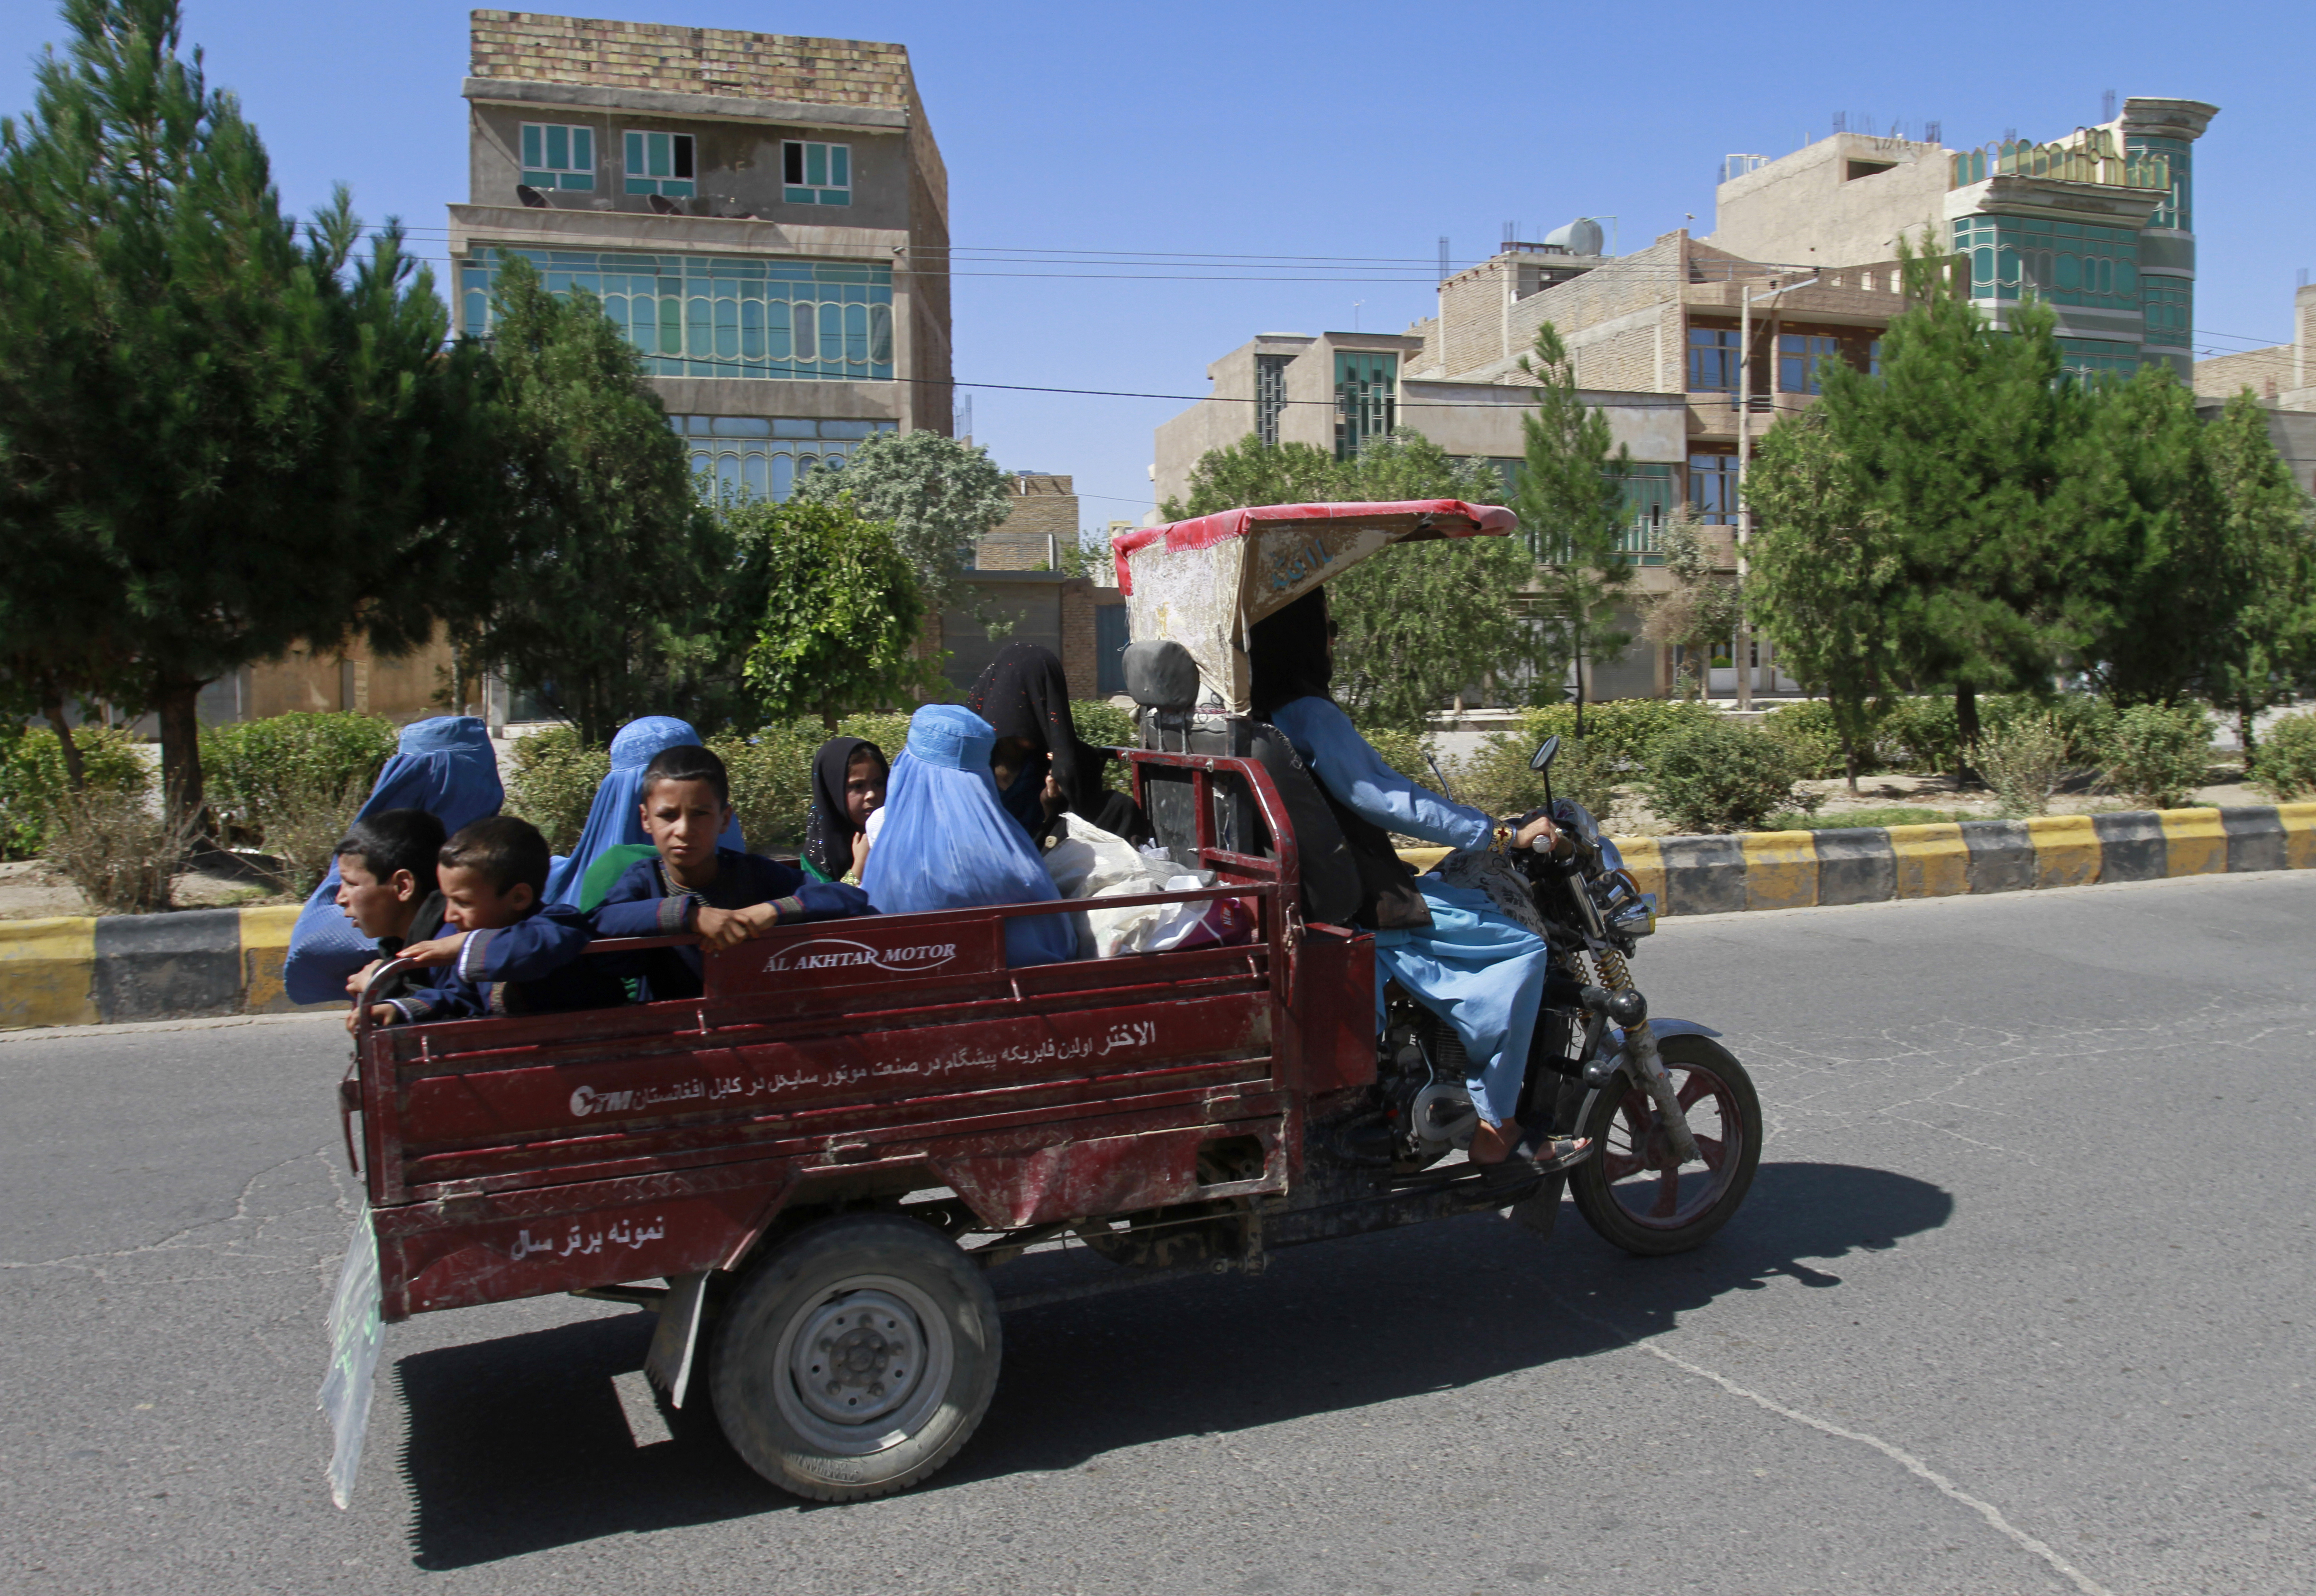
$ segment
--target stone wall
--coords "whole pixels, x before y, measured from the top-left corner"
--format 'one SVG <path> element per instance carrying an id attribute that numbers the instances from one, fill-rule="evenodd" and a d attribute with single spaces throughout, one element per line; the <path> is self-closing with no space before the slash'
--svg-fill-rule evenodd
<path id="1" fill-rule="evenodd" d="M 907 52 L 902 45 L 479 9 L 472 13 L 471 76 L 699 94 L 725 94 L 764 100 L 918 111 Z"/>
<path id="2" fill-rule="evenodd" d="M 2198 397 L 2225 400 L 2248 386 L 2261 401 L 2273 403 L 2294 386 L 2297 351 L 2292 344 L 2283 344 L 2196 361 L 2194 369 L 2194 389 Z"/>

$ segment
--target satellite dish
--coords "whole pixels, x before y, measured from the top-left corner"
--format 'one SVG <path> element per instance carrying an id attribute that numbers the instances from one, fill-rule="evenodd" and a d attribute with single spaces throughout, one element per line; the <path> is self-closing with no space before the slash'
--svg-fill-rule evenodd
<path id="1" fill-rule="evenodd" d="M 1548 234 L 1544 241 L 1547 246 L 1560 248 L 1572 254 L 1596 256 L 1602 254 L 1605 239 L 1603 230 L 1598 221 L 1589 218 L 1580 218 Z"/>
<path id="2" fill-rule="evenodd" d="M 673 215 L 681 214 L 681 209 L 671 200 L 656 193 L 647 196 L 648 208 L 654 212 L 662 215 Z"/>
<path id="3" fill-rule="evenodd" d="M 521 203 L 526 208 L 548 208 L 548 202 L 539 191 L 527 184 L 517 184 L 516 194 Z"/>

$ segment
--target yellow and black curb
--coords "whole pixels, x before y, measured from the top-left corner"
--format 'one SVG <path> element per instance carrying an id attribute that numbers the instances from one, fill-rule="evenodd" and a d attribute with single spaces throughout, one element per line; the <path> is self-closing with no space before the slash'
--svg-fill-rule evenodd
<path id="1" fill-rule="evenodd" d="M 1641 891 L 1657 894 L 1661 914 L 1692 914 L 1831 905 L 2221 873 L 2316 868 L 2316 802 L 2273 807 L 2167 810 L 1916 825 L 1616 840 Z M 0 923 L 0 1030 L 296 1011 L 282 987 L 282 968 L 298 905 Z M 1406 849 L 1409 861 L 1428 869 L 1447 849 Z"/>
<path id="2" fill-rule="evenodd" d="M 1694 914 L 1832 905 L 2233 872 L 2316 869 L 2316 803 L 2269 807 L 2212 807 L 1937 824 L 1660 838 L 1620 837 L 1615 840 L 1641 890 L 1657 895 L 1660 914 Z M 1435 848 L 1403 850 L 1403 858 L 1426 869 L 1448 851 Z"/>
<path id="3" fill-rule="evenodd" d="M 298 905 L 186 911 L 167 914 L 0 922 L 0 1029 L 82 1024 L 295 1011 L 282 988 L 282 967 Z"/>

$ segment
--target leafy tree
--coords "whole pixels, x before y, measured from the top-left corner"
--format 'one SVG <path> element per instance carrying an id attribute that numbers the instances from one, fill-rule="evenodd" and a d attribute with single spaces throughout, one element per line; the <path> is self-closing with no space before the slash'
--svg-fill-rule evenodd
<path id="1" fill-rule="evenodd" d="M 1234 508 L 1284 504 L 1327 502 L 1342 498 L 1345 480 L 1342 464 L 1330 452 L 1297 441 L 1268 446 L 1251 432 L 1235 445 L 1206 452 L 1191 471 L 1188 499 L 1168 498 L 1160 508 L 1163 520 L 1176 521 Z"/>
<path id="2" fill-rule="evenodd" d="M 586 292 L 549 293 L 528 261 L 514 255 L 499 272 L 493 306 L 494 424 L 500 462 L 495 513 L 505 531 L 513 573 L 479 628 L 473 647 L 576 725 L 584 742 L 602 745 L 624 720 L 670 702 L 669 683 L 698 666 L 705 641 L 715 638 L 715 587 L 729 572 L 732 552 L 718 523 L 697 495 L 682 447 L 644 377 L 641 356 Z"/>
<path id="3" fill-rule="evenodd" d="M 1574 364 L 1552 323 L 1539 325 L 1532 352 L 1520 357 L 1519 369 L 1536 381 L 1536 409 L 1521 417 L 1525 455 L 1515 483 L 1514 506 L 1528 531 L 1537 564 L 1537 611 L 1563 641 L 1563 657 L 1581 662 L 1615 660 L 1632 640 L 1612 625 L 1632 578 L 1632 564 L 1617 547 L 1625 521 L 1622 489 L 1630 467 L 1629 450 L 1614 444 L 1606 415 L 1583 402 L 1577 388 Z M 1581 739 L 1586 688 L 1581 665 L 1577 673 L 1577 733 Z"/>
<path id="4" fill-rule="evenodd" d="M 2063 563 L 2067 579 L 2052 602 L 2054 642 L 2104 694 L 2118 703 L 2173 702 L 2194 690 L 2247 599 L 2248 566 L 2224 551 L 2223 514 L 2193 394 L 2166 368 L 2145 367 L 2126 382 L 2103 381 L 2083 395 L 2076 431 L 2064 447 L 2062 481 L 2051 504 L 2056 534 L 2048 556 Z"/>
<path id="5" fill-rule="evenodd" d="M 1555 648 L 1556 636 L 1523 615 L 1523 598 L 1535 569 L 1524 541 L 1510 536 L 1407 542 L 1355 566 L 1331 584 L 1331 614 L 1337 623 L 1336 656 L 1338 694 L 1348 710 L 1365 724 L 1414 729 L 1474 683 L 1523 680 L 1555 696 L 1566 656 Z M 1354 461 L 1344 463 L 1338 498 L 1377 502 L 1446 498 L 1488 504 L 1502 497 L 1502 479 L 1484 459 L 1452 457 L 1411 428 L 1368 441 Z"/>
<path id="6" fill-rule="evenodd" d="M 1897 658 L 1889 625 L 1904 567 L 1886 513 L 1866 499 L 1851 460 L 1842 452 L 1830 415 L 1813 410 L 1781 423 L 1764 438 L 1749 473 L 1747 492 L 1755 523 L 1750 551 L 1753 604 L 1792 669 L 1827 695 L 1851 789 L 1855 792 L 1862 755 L 1871 747 L 1875 704 L 1891 691 Z"/>
<path id="7" fill-rule="evenodd" d="M 2221 415 L 2205 429 L 2202 441 L 2220 511 L 2222 557 L 2236 574 L 2242 602 L 2229 623 L 2208 639 L 2202 686 L 2214 703 L 2235 715 L 2248 765 L 2264 769 L 2252 731 L 2257 712 L 2288 696 L 2295 681 L 2316 668 L 2316 525 L 2312 525 L 2311 506 L 2273 445 L 2263 409 L 2248 388 L 2229 400 Z"/>
<path id="8" fill-rule="evenodd" d="M 1013 503 L 1007 477 L 981 447 L 922 431 L 873 434 L 862 442 L 842 470 L 824 467 L 806 474 L 797 484 L 796 496 L 808 503 L 834 504 L 848 497 L 861 518 L 889 524 L 894 541 L 914 572 L 919 592 L 927 606 L 936 611 L 956 602 L 964 576 L 974 564 L 979 538 L 1004 521 Z"/>
<path id="9" fill-rule="evenodd" d="M 1897 568 L 1877 584 L 1883 628 L 1898 674 L 1954 694 L 1963 747 L 1978 736 L 1977 694 L 2047 680 L 2054 664 L 2055 641 L 2048 621 L 2065 568 L 2063 525 L 2049 513 L 2087 400 L 2079 386 L 2062 381 L 2053 313 L 2041 303 L 2023 302 L 2001 334 L 1984 322 L 1946 258 L 1901 241 L 1910 309 L 1893 321 L 1882 340 L 1882 375 L 1873 378 L 1841 362 L 1822 362 L 1820 410 L 1850 477 L 1860 512 L 1877 517 Z"/>
<path id="10" fill-rule="evenodd" d="M 102 693 L 158 710 L 166 786 L 177 802 L 197 811 L 202 787 L 194 703 L 204 683 L 302 639 L 325 646 L 358 620 L 381 653 L 414 646 L 471 591 L 448 579 L 460 545 L 464 410 L 475 368 L 470 352 L 442 352 L 448 314 L 391 224 L 358 261 L 359 223 L 343 190 L 304 233 L 281 211 L 262 143 L 231 96 L 206 87 L 199 57 L 182 58 L 176 0 L 65 0 L 72 43 L 39 62 L 31 113 L 0 125 L 0 523 L 9 578 L 0 607 L 0 669 L 57 715 L 66 696 Z"/>
<path id="11" fill-rule="evenodd" d="M 851 506 L 798 500 L 771 510 L 761 528 L 767 597 L 759 639 L 746 658 L 745 675 L 771 720 L 815 713 L 832 734 L 843 713 L 886 708 L 930 682 L 931 671 L 914 654 L 924 608 L 911 566 L 887 526 L 862 519 Z"/>
<path id="12" fill-rule="evenodd" d="M 1724 644 L 1731 638 L 1740 615 L 1740 584 L 1721 575 L 1717 543 L 1692 506 L 1683 504 L 1667 518 L 1659 539 L 1670 588 L 1649 598 L 1642 618 L 1642 636 L 1654 644 L 1680 646 L 1695 655 Z M 1701 699 L 1706 684 L 1702 674 L 1685 665 L 1682 677 Z M 1688 697 L 1686 684 L 1679 690 Z"/>

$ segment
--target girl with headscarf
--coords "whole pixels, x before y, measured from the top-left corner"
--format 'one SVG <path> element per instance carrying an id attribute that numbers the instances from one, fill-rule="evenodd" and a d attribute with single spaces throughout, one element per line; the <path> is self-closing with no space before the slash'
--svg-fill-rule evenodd
<path id="1" fill-rule="evenodd" d="M 979 676 L 966 697 L 966 707 L 992 725 L 996 740 L 992 763 L 1004 808 L 1040 844 L 1065 810 L 1139 846 L 1152 838 L 1147 818 L 1128 796 L 1108 789 L 1102 780 L 1109 752 L 1082 742 L 1075 729 L 1067 682 L 1058 658 L 1041 646 L 1019 641 L 1005 646 Z"/>
<path id="2" fill-rule="evenodd" d="M 1483 813 L 1422 788 L 1387 765 L 1331 698 L 1332 635 L 1322 588 L 1254 625 L 1247 640 L 1253 712 L 1286 735 L 1342 823 L 1345 839 L 1360 862 L 1365 900 L 1358 921 L 1375 930 L 1378 1007 L 1383 980 L 1394 977 L 1424 1006 L 1454 1029 L 1472 1065 L 1466 1085 L 1481 1121 L 1469 1153 L 1474 1164 L 1501 1164 L 1519 1148 L 1524 1132 L 1514 1119 L 1536 1021 L 1553 960 L 1545 941 L 1495 907 L 1484 892 L 1428 875 L 1415 878 L 1390 849 L 1391 832 L 1463 850 L 1504 842 L 1524 848 L 1550 823 L 1535 821 L 1513 836 Z M 1537 1161 L 1572 1161 L 1587 1146 L 1583 1141 L 1552 1141 L 1547 1136 L 1532 1152 Z"/>
<path id="3" fill-rule="evenodd" d="M 503 795 L 487 727 L 473 717 L 439 717 L 414 722 L 400 732 L 397 753 L 387 761 L 356 820 L 390 809 L 416 808 L 436 816 L 449 834 L 499 811 Z M 348 979 L 377 958 L 376 950 L 336 905 L 341 873 L 336 860 L 302 907 L 292 932 L 283 971 L 285 994 L 298 1003 L 343 1001 Z"/>
<path id="4" fill-rule="evenodd" d="M 800 863 L 810 878 L 824 882 L 854 882 L 865 845 L 864 836 L 870 818 L 884 804 L 890 774 L 886 760 L 877 745 L 860 738 L 839 736 L 825 742 L 815 758 L 811 802 Z"/>
<path id="5" fill-rule="evenodd" d="M 894 761 L 883 821 L 860 884 L 878 913 L 901 914 L 984 905 L 1059 901 L 1058 890 L 1024 831 L 1002 808 L 989 762 L 995 735 L 988 722 L 959 705 L 925 705 L 913 714 L 905 750 Z M 1073 915 L 1057 914 L 1008 918 L 1005 934 L 1008 965 L 1019 967 L 1074 958 L 1077 944 Z"/>
<path id="6" fill-rule="evenodd" d="M 614 736 L 610 748 L 610 771 L 598 787 L 582 836 L 570 855 L 555 861 L 547 886 L 544 901 L 588 907 L 582 900 L 593 865 L 612 849 L 637 849 L 605 861 L 604 891 L 632 861 L 654 851 L 641 824 L 641 804 L 645 770 L 656 754 L 668 747 L 701 745 L 701 739 L 689 724 L 675 718 L 654 716 L 632 720 Z M 745 851 L 736 816 L 719 836 L 718 846 Z"/>

